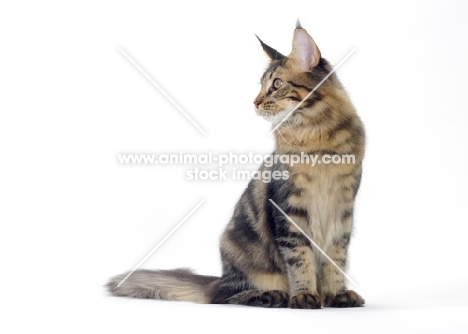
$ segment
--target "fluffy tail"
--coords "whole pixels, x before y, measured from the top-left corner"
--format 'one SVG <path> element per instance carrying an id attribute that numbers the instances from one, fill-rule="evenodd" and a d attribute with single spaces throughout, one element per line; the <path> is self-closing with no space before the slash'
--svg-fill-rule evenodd
<path id="1" fill-rule="evenodd" d="M 207 292 L 209 285 L 218 280 L 220 277 L 196 275 L 187 269 L 159 270 L 154 271 L 141 269 L 136 271 L 131 275 L 119 287 L 118 285 L 125 277 L 127 273 L 113 277 L 106 285 L 110 293 L 116 296 L 122 296 L 138 298 L 146 298 L 168 300 L 187 301 L 199 303 L 210 303 L 211 299 Z"/>

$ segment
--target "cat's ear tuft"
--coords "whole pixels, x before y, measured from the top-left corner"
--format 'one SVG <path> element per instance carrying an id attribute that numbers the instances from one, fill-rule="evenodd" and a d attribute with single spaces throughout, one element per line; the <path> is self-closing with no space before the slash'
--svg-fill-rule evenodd
<path id="1" fill-rule="evenodd" d="M 296 29 L 303 29 L 300 22 L 300 21 L 298 17 L 296 24 Z"/>
<path id="2" fill-rule="evenodd" d="M 255 35 L 259 41 L 263 49 L 268 56 L 271 60 L 272 61 L 280 59 L 285 58 L 285 56 L 278 52 L 278 51 L 267 45 L 256 35 Z"/>
<path id="3" fill-rule="evenodd" d="M 321 54 L 317 46 L 311 36 L 307 32 L 306 30 L 301 27 L 299 22 L 298 25 L 299 27 L 295 29 L 293 38 L 293 42 L 291 54 L 288 57 L 300 71 L 307 72 L 311 71 L 319 63 L 321 58 Z"/>

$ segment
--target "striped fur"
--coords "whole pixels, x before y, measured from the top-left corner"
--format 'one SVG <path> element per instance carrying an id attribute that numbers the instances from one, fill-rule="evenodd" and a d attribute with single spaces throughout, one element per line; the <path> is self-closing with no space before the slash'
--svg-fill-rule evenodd
<path id="1" fill-rule="evenodd" d="M 278 163 L 270 167 L 262 166 L 259 171 L 287 171 L 291 177 L 265 183 L 261 180 L 251 180 L 236 206 L 232 218 L 221 237 L 220 246 L 222 269 L 222 277 L 207 277 L 193 274 L 184 270 L 162 271 L 137 270 L 120 288 L 115 287 L 123 275 L 115 278 L 107 285 L 113 295 L 219 304 L 226 303 L 270 307 L 308 308 L 364 306 L 364 300 L 355 292 L 347 289 L 343 276 L 269 200 L 273 201 L 310 236 L 319 247 L 342 268 L 346 267 L 347 253 L 353 225 L 354 200 L 360 184 L 365 140 L 363 125 L 336 75 L 332 74 L 275 132 L 276 148 L 274 154 L 351 154 L 355 156 L 355 164 L 318 164 L 313 167 L 308 164 L 289 165 Z M 254 102 L 257 113 L 270 121 L 274 127 L 331 71 L 331 67 L 321 54 L 314 41 L 299 24 L 294 33 L 292 53 L 287 57 L 260 41 L 271 62 L 261 79 L 262 88 Z"/>

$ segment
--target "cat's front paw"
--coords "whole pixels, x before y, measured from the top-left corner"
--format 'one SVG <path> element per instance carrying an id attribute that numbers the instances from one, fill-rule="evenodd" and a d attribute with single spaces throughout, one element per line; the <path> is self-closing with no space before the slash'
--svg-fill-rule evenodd
<path id="1" fill-rule="evenodd" d="M 352 307 L 361 307 L 365 305 L 365 300 L 357 293 L 352 290 L 347 290 L 336 295 L 330 295 L 325 297 L 324 306 L 329 307 L 343 308 Z"/>
<path id="2" fill-rule="evenodd" d="M 320 309 L 321 307 L 320 297 L 311 293 L 307 292 L 302 292 L 292 297 L 290 303 L 290 307 L 294 309 Z"/>

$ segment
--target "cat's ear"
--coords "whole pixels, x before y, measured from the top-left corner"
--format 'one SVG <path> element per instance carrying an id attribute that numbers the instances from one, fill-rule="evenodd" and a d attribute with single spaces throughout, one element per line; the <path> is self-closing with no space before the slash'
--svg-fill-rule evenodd
<path id="1" fill-rule="evenodd" d="M 303 29 L 298 21 L 293 37 L 293 42 L 291 54 L 288 57 L 300 71 L 307 72 L 312 70 L 319 63 L 321 58 L 321 54 L 317 46 L 312 38 L 305 29 Z"/>
<path id="2" fill-rule="evenodd" d="M 267 45 L 256 35 L 255 35 L 259 41 L 263 49 L 268 56 L 271 60 L 272 61 L 280 59 L 285 58 L 285 56 L 278 52 L 278 51 Z"/>

